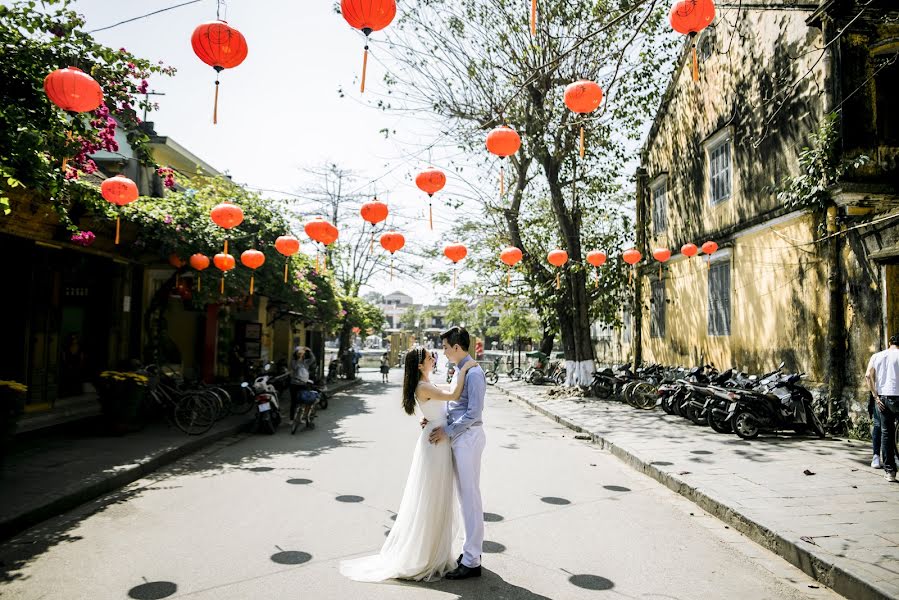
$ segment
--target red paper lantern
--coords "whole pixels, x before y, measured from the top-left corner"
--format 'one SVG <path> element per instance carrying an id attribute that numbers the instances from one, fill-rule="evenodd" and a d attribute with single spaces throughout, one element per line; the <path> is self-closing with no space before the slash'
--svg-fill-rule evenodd
<path id="1" fill-rule="evenodd" d="M 595 284 L 598 288 L 599 282 L 599 277 L 598 268 L 606 262 L 607 258 L 606 254 L 598 250 L 594 250 L 587 253 L 587 261 L 597 269 L 596 274 L 596 282 Z"/>
<path id="2" fill-rule="evenodd" d="M 210 218 L 215 224 L 224 229 L 229 230 L 241 224 L 244 217 L 242 209 L 238 206 L 232 203 L 224 202 L 213 207 L 210 212 Z M 228 254 L 228 241 L 226 237 L 224 244 L 224 254 Z"/>
<path id="3" fill-rule="evenodd" d="M 213 262 L 216 267 L 223 272 L 221 280 L 220 293 L 224 294 L 224 284 L 225 278 L 224 276 L 225 272 L 229 271 L 235 268 L 236 264 L 234 257 L 232 255 L 225 253 L 218 253 L 213 258 Z"/>
<path id="4" fill-rule="evenodd" d="M 430 229 L 433 230 L 433 210 L 431 200 L 433 194 L 441 190 L 446 185 L 446 175 L 440 170 L 433 167 L 429 167 L 418 174 L 415 180 L 417 187 L 429 195 L 429 219 Z"/>
<path id="5" fill-rule="evenodd" d="M 511 270 L 516 264 L 522 260 L 523 254 L 519 248 L 512 246 L 510 246 L 503 249 L 500 254 L 501 261 L 509 267 L 507 274 L 507 287 L 511 282 Z"/>
<path id="6" fill-rule="evenodd" d="M 304 226 L 304 230 L 308 237 L 313 240 L 320 243 L 325 243 L 325 240 L 330 239 L 332 225 L 322 217 L 318 216 L 307 222 Z"/>
<path id="7" fill-rule="evenodd" d="M 201 291 L 202 287 L 202 280 L 200 274 L 202 271 L 209 267 L 210 263 L 210 259 L 202 253 L 195 253 L 189 258 L 189 262 L 192 268 L 198 271 L 197 276 L 197 291 Z"/>
<path id="8" fill-rule="evenodd" d="M 381 246 L 391 253 L 390 278 L 393 279 L 393 254 L 405 246 L 405 239 L 403 235 L 394 231 L 390 231 L 383 234 L 380 239 Z"/>
<path id="9" fill-rule="evenodd" d="M 492 130 L 487 134 L 486 141 L 486 145 L 489 152 L 503 159 L 517 152 L 521 145 L 521 139 L 518 133 L 514 130 L 507 126 L 501 126 Z M 504 165 L 501 161 L 500 170 L 500 197 L 504 196 Z"/>
<path id="10" fill-rule="evenodd" d="M 465 245 L 460 243 L 456 243 L 454 244 L 447 244 L 444 248 L 444 253 L 446 257 L 452 261 L 454 265 L 463 259 L 464 259 L 467 254 L 467 249 Z M 453 287 L 456 288 L 456 272 L 454 267 L 453 272 Z"/>
<path id="11" fill-rule="evenodd" d="M 361 328 L 357 326 L 358 327 L 353 327 L 351 330 L 353 334 L 357 334 L 357 335 L 361 332 Z"/>
<path id="12" fill-rule="evenodd" d="M 635 249 L 629 249 L 622 254 L 623 260 L 628 264 L 632 266 L 639 262 L 642 258 L 641 253 Z"/>
<path id="13" fill-rule="evenodd" d="M 386 204 L 375 199 L 363 204 L 360 210 L 360 214 L 365 221 L 373 225 L 373 226 L 385 220 L 388 216 L 389 210 Z"/>
<path id="14" fill-rule="evenodd" d="M 689 258 L 691 258 L 698 253 L 698 248 L 695 244 L 691 243 L 686 243 L 681 248 L 681 253 Z"/>
<path id="15" fill-rule="evenodd" d="M 714 253 L 718 250 L 718 244 L 713 241 L 708 241 L 703 243 L 701 248 L 704 254 L 710 255 Z"/>
<path id="16" fill-rule="evenodd" d="M 713 0 L 678 0 L 673 4 L 670 14 L 670 22 L 673 29 L 681 34 L 690 36 L 692 49 L 693 80 L 698 81 L 698 65 L 695 40 L 696 34 L 710 24 L 715 16 L 715 8 Z"/>
<path id="17" fill-rule="evenodd" d="M 253 272 L 265 263 L 265 255 L 257 250 L 252 249 L 244 251 L 241 255 L 241 261 L 243 265 L 253 270 Z M 254 292 L 254 272 L 251 277 L 249 294 L 252 296 Z"/>
<path id="18" fill-rule="evenodd" d="M 104 180 L 101 184 L 101 194 L 107 201 L 120 207 L 128 204 L 136 200 L 139 196 L 138 188 L 132 180 L 122 176 L 116 176 Z M 116 231 L 115 244 L 118 244 L 120 239 L 120 215 L 117 213 L 116 224 Z"/>
<path id="19" fill-rule="evenodd" d="M 103 92 L 99 83 L 86 73 L 75 67 L 64 68 L 53 71 L 46 76 L 44 82 L 45 93 L 51 101 L 63 110 L 78 113 L 93 111 L 103 103 Z"/>
<path id="20" fill-rule="evenodd" d="M 660 262 L 659 271 L 659 279 L 663 278 L 662 277 L 662 264 L 669 260 L 672 254 L 670 250 L 666 248 L 655 248 L 652 252 L 654 259 Z"/>
<path id="21" fill-rule="evenodd" d="M 168 260 L 171 266 L 172 266 L 176 269 L 179 269 L 183 267 L 187 264 L 185 260 L 179 257 L 176 253 L 171 253 Z"/>
<path id="22" fill-rule="evenodd" d="M 237 30 L 231 27 L 224 21 L 214 21 L 199 25 L 194 31 L 191 38 L 191 44 L 196 55 L 205 63 L 213 67 L 216 71 L 214 112 L 213 117 L 213 123 L 217 124 L 217 112 L 219 85 L 219 74 L 222 70 L 235 67 L 241 64 L 247 56 L 248 48 L 244 36 Z"/>
<path id="23" fill-rule="evenodd" d="M 569 257 L 567 252 L 563 250 L 558 249 L 548 252 L 547 259 L 549 263 L 557 267 L 561 267 L 567 262 Z M 560 275 L 557 271 L 556 278 L 556 288 L 560 289 Z"/>
<path id="24" fill-rule="evenodd" d="M 395 0 L 341 0 L 341 13 L 349 25 L 355 29 L 361 30 L 366 38 L 364 51 L 363 68 L 360 90 L 364 94 L 367 65 L 368 47 L 368 37 L 372 32 L 381 30 L 388 26 L 395 17 L 397 8 Z"/>
<path id="25" fill-rule="evenodd" d="M 564 95 L 564 101 L 570 110 L 576 113 L 583 114 L 590 113 L 597 109 L 601 102 L 603 97 L 603 92 L 599 85 L 592 81 L 586 80 L 579 80 L 568 85 L 565 90 Z M 579 152 L 581 159 L 585 154 L 585 134 L 583 125 L 580 126 L 580 137 Z"/>
<path id="26" fill-rule="evenodd" d="M 284 235 L 277 238 L 274 245 L 277 251 L 281 254 L 288 257 L 297 253 L 300 249 L 300 243 L 298 239 L 291 235 Z"/>

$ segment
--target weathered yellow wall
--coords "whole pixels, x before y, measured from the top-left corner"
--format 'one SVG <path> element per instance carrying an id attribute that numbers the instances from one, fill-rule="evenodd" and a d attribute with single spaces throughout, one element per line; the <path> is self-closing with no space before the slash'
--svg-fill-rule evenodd
<path id="1" fill-rule="evenodd" d="M 731 336 L 708 336 L 708 271 L 705 258 L 679 259 L 669 262 L 665 274 L 667 303 L 665 338 L 650 338 L 649 278 L 644 271 L 645 308 L 643 331 L 645 361 L 675 365 L 694 366 L 710 361 L 720 369 L 735 367 L 754 374 L 771 370 L 782 360 L 786 362 L 786 368 L 806 372 L 812 385 L 823 383 L 827 377 L 824 372 L 828 310 L 825 269 L 815 244 L 807 244 L 816 237 L 816 223 L 810 214 L 800 214 L 785 222 L 737 237 L 730 251 L 731 273 Z M 718 252 L 719 256 L 726 256 L 727 250 Z"/>

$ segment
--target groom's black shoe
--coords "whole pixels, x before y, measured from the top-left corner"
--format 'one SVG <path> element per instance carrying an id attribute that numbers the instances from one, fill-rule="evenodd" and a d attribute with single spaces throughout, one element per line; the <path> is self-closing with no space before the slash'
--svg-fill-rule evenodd
<path id="1" fill-rule="evenodd" d="M 463 553 L 462 555 L 461 553 L 457 559 L 457 566 L 460 565 L 461 565 L 463 557 Z"/>
<path id="2" fill-rule="evenodd" d="M 463 564 L 459 564 L 457 568 L 445 575 L 445 579 L 450 580 L 459 580 L 478 577 L 481 577 L 481 566 L 473 567 L 468 567 Z"/>

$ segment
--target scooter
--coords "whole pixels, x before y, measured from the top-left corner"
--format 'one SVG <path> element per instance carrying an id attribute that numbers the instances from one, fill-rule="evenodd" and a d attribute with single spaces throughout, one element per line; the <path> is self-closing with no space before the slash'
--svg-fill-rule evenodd
<path id="1" fill-rule="evenodd" d="M 252 430 L 256 431 L 261 430 L 271 435 L 275 433 L 280 424 L 282 419 L 279 400 L 279 389 L 285 388 L 289 380 L 289 373 L 284 373 L 277 375 L 268 374 L 271 370 L 271 364 L 267 364 L 264 368 L 265 374 L 255 378 L 252 388 L 255 398 L 256 411 L 254 424 Z M 244 382 L 241 387 L 248 387 L 249 383 Z"/>
<path id="2" fill-rule="evenodd" d="M 813 410 L 811 393 L 798 383 L 804 374 L 799 373 L 787 374 L 776 373 L 764 379 L 764 383 L 757 388 L 754 396 L 741 398 L 730 404 L 728 418 L 736 434 L 743 439 L 752 439 L 758 436 L 760 432 L 772 432 L 790 430 L 797 432 L 810 432 L 823 439 L 826 434 L 822 425 Z"/>

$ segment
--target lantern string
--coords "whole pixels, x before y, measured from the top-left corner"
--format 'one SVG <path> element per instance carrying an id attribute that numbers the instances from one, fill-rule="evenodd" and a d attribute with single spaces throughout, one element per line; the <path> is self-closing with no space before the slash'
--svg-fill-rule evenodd
<path id="1" fill-rule="evenodd" d="M 364 48 L 364 52 L 362 74 L 360 92 L 364 93 L 365 89 L 365 85 L 367 66 L 368 55 L 369 47 L 367 41 Z M 368 39 L 366 35 L 366 41 Z"/>

